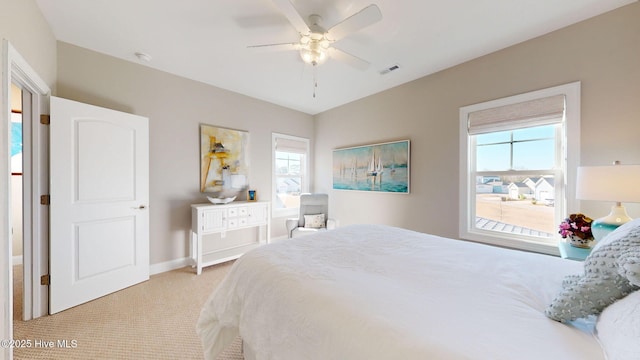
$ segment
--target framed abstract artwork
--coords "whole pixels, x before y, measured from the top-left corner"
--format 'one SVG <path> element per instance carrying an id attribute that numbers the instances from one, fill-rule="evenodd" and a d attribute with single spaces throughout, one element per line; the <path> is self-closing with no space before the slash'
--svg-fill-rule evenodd
<path id="1" fill-rule="evenodd" d="M 200 191 L 204 193 L 210 193 L 217 197 L 224 198 L 235 196 L 241 192 L 245 192 L 248 187 L 249 171 L 249 132 L 200 124 L 200 162 L 201 166 L 200 183 Z"/>
<path id="2" fill-rule="evenodd" d="M 409 193 L 410 173 L 410 140 L 383 143 L 354 147 L 337 149 L 333 151 L 333 189 L 401 193 Z"/>

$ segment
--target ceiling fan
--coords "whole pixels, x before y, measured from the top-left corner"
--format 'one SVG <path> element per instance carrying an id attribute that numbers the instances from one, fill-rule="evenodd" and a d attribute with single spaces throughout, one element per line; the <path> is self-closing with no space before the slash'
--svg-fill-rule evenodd
<path id="1" fill-rule="evenodd" d="M 321 24 L 322 18 L 315 14 L 308 15 L 308 24 L 304 18 L 295 8 L 290 0 L 272 0 L 301 36 L 297 42 L 266 44 L 249 46 L 249 48 L 269 48 L 275 50 L 298 50 L 303 62 L 316 66 L 323 63 L 330 57 L 344 62 L 360 69 L 365 69 L 370 65 L 367 61 L 332 46 L 335 43 L 347 36 L 381 20 L 383 15 L 375 3 L 366 7 L 328 29 L 324 28 Z"/>

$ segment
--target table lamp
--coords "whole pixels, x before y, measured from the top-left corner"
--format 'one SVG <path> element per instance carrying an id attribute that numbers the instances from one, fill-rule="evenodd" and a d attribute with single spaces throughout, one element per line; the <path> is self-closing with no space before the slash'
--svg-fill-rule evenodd
<path id="1" fill-rule="evenodd" d="M 586 166 L 578 167 L 577 172 L 576 198 L 584 200 L 612 201 L 616 202 L 608 216 L 594 220 L 592 224 L 592 232 L 596 241 L 600 240 L 609 233 L 628 221 L 632 220 L 628 215 L 624 206 L 622 206 L 622 202 L 640 202 L 640 165 L 620 165 L 619 161 L 615 161 L 613 165 L 605 166 Z"/>

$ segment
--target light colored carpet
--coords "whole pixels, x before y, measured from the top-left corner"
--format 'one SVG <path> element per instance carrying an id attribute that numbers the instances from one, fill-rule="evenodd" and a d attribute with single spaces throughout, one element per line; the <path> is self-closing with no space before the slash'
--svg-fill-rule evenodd
<path id="1" fill-rule="evenodd" d="M 230 269 L 232 262 L 206 267 L 198 277 L 190 267 L 155 275 L 148 281 L 59 313 L 25 322 L 21 321 L 22 271 L 21 266 L 15 266 L 14 287 L 14 339 L 32 340 L 33 348 L 14 350 L 14 359 L 203 359 L 202 345 L 195 331 L 195 325 L 203 304 Z M 237 339 L 217 360 L 244 360 L 241 351 L 241 340 Z M 36 341 L 57 344 L 52 348 L 35 348 Z M 59 340 L 67 340 L 68 348 L 57 346 Z"/>

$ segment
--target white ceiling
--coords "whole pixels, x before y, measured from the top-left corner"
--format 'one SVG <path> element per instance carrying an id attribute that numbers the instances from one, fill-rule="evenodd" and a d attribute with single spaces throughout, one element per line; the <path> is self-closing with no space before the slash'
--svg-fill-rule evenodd
<path id="1" fill-rule="evenodd" d="M 263 51 L 246 46 L 269 43 L 296 42 L 300 37 L 271 0 L 36 0 L 58 40 L 178 75 L 310 114 L 316 114 L 552 31 L 630 3 L 635 0 L 323 0 L 290 0 L 300 14 L 321 14 L 324 27 L 328 28 L 372 3 L 378 4 L 383 16 L 382 20 L 338 42 L 335 46 L 370 62 L 370 67 L 363 71 L 334 59 L 316 67 L 317 95 L 313 97 L 313 66 L 304 64 L 296 51 Z M 153 57 L 150 62 L 141 61 L 134 55 L 141 51 Z M 380 71 L 397 64 L 400 69 L 382 76 Z"/>

